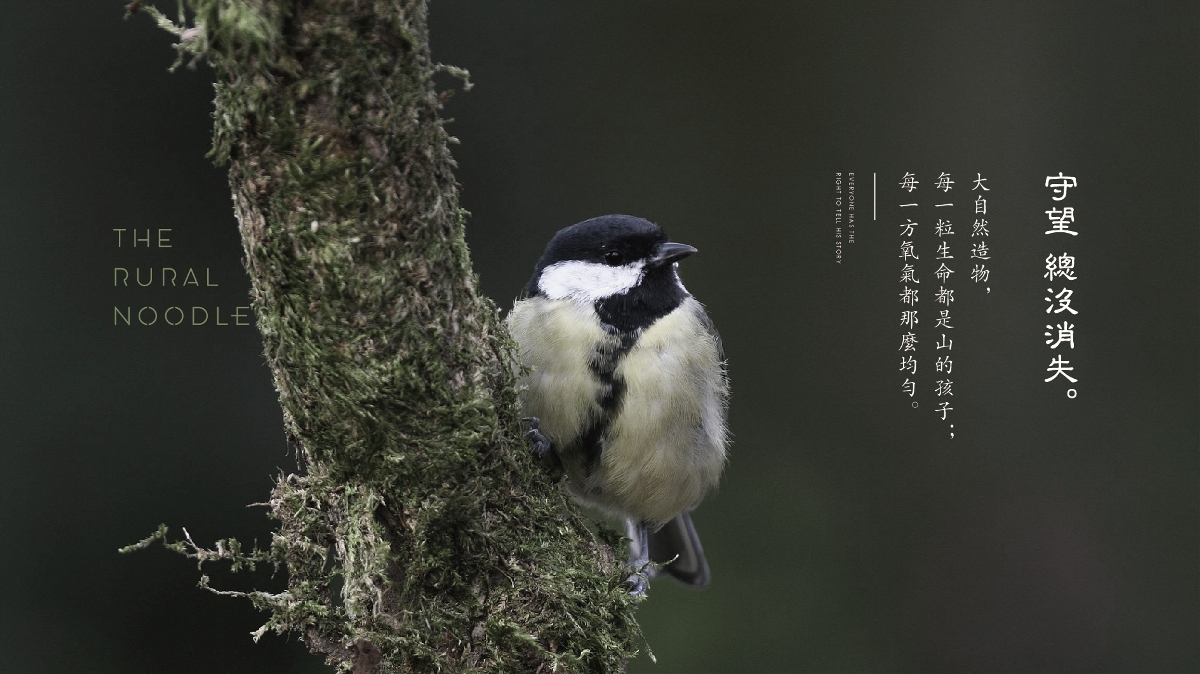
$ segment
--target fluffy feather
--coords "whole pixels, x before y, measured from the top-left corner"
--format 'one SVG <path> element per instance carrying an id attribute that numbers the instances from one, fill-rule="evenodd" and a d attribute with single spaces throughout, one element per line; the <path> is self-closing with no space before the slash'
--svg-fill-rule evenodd
<path id="1" fill-rule="evenodd" d="M 710 330 L 702 306 L 690 295 L 676 309 L 644 330 L 615 368 L 615 377 L 625 385 L 620 407 L 603 437 L 599 464 L 591 468 L 575 442 L 603 412 L 600 402 L 605 387 L 588 364 L 595 359 L 598 344 L 614 348 L 619 338 L 604 329 L 590 304 L 537 296 L 517 302 L 507 321 L 520 347 L 522 362 L 532 368 L 524 382 L 525 414 L 537 417 L 566 467 L 572 491 L 583 501 L 618 516 L 638 518 L 658 527 L 697 504 L 717 484 L 725 462 L 726 431 L 723 411 L 728 390 L 718 340 Z"/>

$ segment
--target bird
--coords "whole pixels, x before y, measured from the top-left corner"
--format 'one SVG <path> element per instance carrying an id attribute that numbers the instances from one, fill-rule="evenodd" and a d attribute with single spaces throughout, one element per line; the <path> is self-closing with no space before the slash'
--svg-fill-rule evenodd
<path id="1" fill-rule="evenodd" d="M 628 587 L 635 597 L 646 594 L 649 579 L 661 571 L 695 588 L 707 587 L 712 576 L 690 513 L 718 483 L 727 461 L 729 381 L 721 340 L 705 309 L 685 288 L 677 272 L 679 261 L 697 252 L 693 246 L 669 241 L 662 227 L 637 216 L 610 214 L 586 220 L 557 231 L 546 246 L 529 281 L 506 318 L 523 367 L 518 386 L 533 452 L 561 467 L 567 489 L 576 500 L 624 522 L 630 542 Z"/>

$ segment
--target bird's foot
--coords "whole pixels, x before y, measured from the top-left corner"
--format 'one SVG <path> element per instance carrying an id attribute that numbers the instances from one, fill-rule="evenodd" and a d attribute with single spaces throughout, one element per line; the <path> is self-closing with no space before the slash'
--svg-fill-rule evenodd
<path id="1" fill-rule="evenodd" d="M 526 433 L 526 438 L 531 442 L 531 451 L 539 459 L 544 458 L 551 449 L 551 441 L 543 434 L 539 431 L 540 422 L 537 417 L 528 417 L 521 420 L 529 425 L 529 429 Z"/>
<path id="2" fill-rule="evenodd" d="M 648 529 L 644 522 L 631 518 L 626 520 L 627 534 L 630 540 L 630 550 L 628 564 L 633 573 L 624 581 L 632 597 L 641 597 L 646 594 L 648 587 L 648 579 L 654 575 L 654 566 L 650 563 L 649 552 Z"/>
<path id="3" fill-rule="evenodd" d="M 629 591 L 630 595 L 634 597 L 641 597 L 645 595 L 648 589 L 648 579 L 642 570 L 637 570 L 625 580 L 625 584 Z"/>

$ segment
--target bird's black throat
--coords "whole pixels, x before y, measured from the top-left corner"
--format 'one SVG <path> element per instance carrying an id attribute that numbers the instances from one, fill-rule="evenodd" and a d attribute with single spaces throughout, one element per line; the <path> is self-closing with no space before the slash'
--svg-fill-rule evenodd
<path id="1" fill-rule="evenodd" d="M 638 285 L 624 293 L 614 295 L 598 300 L 594 304 L 595 310 L 602 323 L 620 333 L 636 333 L 647 328 L 659 319 L 675 310 L 688 295 L 678 281 L 673 265 L 668 264 L 647 269 Z"/>

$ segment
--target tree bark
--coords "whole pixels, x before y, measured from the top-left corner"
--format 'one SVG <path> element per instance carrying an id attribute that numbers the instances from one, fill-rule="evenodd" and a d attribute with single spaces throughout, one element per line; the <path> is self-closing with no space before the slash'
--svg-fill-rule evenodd
<path id="1" fill-rule="evenodd" d="M 433 78 L 438 70 L 466 74 L 431 62 L 424 2 L 417 0 L 188 0 L 194 16 L 174 22 L 145 7 L 180 38 L 180 55 L 205 59 L 217 72 L 213 158 L 227 164 L 258 324 L 281 403 L 286 431 L 297 451 L 304 474 L 281 476 L 269 502 L 279 526 L 270 549 L 244 553 L 225 541 L 214 552 L 192 547 L 194 557 L 286 565 L 288 591 L 246 595 L 272 615 L 260 631 L 295 632 L 343 672 L 621 670 L 640 638 L 613 533 L 593 533 L 557 485 L 528 454 L 514 388 L 514 346 L 493 303 L 479 294 L 464 238 L 464 221 Z"/>

